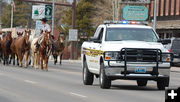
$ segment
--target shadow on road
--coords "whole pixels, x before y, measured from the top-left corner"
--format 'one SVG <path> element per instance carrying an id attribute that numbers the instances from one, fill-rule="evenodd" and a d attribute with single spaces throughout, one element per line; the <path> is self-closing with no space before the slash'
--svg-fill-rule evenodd
<path id="1" fill-rule="evenodd" d="M 112 85 L 110 89 L 107 90 L 130 90 L 139 91 L 137 90 L 142 91 L 161 91 L 163 90 L 158 90 L 157 87 L 153 86 L 146 86 L 142 87 L 135 85 Z M 93 86 L 101 87 L 99 85 L 99 84 L 94 84 Z"/>
<path id="2" fill-rule="evenodd" d="M 111 89 L 115 90 L 119 90 L 117 89 L 122 90 L 135 90 L 148 91 L 161 91 L 159 90 L 155 87 L 151 86 L 143 86 L 145 87 L 134 85 L 113 85 L 112 84 Z"/>

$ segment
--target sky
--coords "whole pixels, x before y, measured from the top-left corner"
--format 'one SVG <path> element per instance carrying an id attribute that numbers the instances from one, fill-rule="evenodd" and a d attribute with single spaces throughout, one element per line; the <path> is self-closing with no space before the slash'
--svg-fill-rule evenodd
<path id="1" fill-rule="evenodd" d="M 66 0 L 71 3 L 72 3 L 73 0 Z"/>

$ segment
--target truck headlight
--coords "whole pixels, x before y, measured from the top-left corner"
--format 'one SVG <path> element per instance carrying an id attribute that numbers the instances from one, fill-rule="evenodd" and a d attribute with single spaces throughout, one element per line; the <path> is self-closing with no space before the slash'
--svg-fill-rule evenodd
<path id="1" fill-rule="evenodd" d="M 115 52 L 111 51 L 113 52 L 110 51 L 106 52 L 105 52 L 104 56 L 105 54 L 104 58 L 105 56 L 105 60 L 118 60 L 120 55 L 120 53 L 119 52 Z"/>
<path id="2" fill-rule="evenodd" d="M 170 54 L 162 54 L 162 61 L 166 61 L 169 62 L 171 61 L 171 57 Z"/>

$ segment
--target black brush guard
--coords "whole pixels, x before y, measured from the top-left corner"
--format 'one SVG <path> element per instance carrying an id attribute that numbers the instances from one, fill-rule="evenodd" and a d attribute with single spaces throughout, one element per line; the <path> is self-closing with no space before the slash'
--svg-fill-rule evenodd
<path id="1" fill-rule="evenodd" d="M 171 53 L 161 53 L 163 52 L 159 49 L 151 49 L 135 48 L 122 48 L 120 52 L 119 53 L 118 59 L 116 60 L 106 60 L 104 61 L 108 61 L 108 65 L 110 66 L 110 61 L 124 61 L 124 71 L 123 73 L 125 78 L 128 73 L 129 75 L 129 72 L 127 70 L 127 63 L 130 62 L 152 62 L 156 63 L 156 64 L 155 68 L 154 66 L 152 72 L 146 73 L 144 74 L 148 74 L 155 75 L 157 78 L 159 74 L 158 70 L 159 68 L 159 63 L 161 62 L 165 62 L 169 63 L 172 62 L 173 58 L 173 54 Z M 169 55 L 170 57 L 170 61 L 163 61 L 163 55 Z"/>

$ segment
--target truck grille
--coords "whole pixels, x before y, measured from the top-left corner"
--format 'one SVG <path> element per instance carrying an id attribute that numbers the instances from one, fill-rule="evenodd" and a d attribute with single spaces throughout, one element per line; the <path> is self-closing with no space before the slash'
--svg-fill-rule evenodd
<path id="1" fill-rule="evenodd" d="M 159 62 L 160 59 L 161 61 L 160 57 L 161 59 L 160 55 L 161 51 L 156 49 L 127 49 L 123 50 L 122 48 L 120 56 L 121 54 L 121 57 L 120 58 L 124 60 L 125 60 L 126 57 L 126 61 L 139 62 L 157 62 L 157 57 Z"/>

